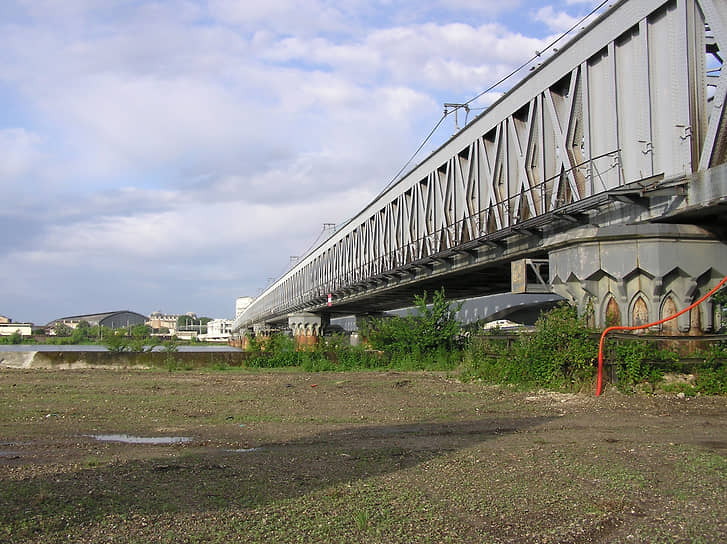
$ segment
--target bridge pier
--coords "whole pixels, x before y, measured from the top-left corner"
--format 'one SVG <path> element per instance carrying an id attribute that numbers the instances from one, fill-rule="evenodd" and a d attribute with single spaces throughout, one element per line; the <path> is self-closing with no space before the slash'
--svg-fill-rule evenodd
<path id="1" fill-rule="evenodd" d="M 254 324 L 252 328 L 253 330 L 253 335 L 257 338 L 269 338 L 273 334 L 274 330 L 269 324 L 265 323 L 260 323 L 258 324 Z"/>
<path id="2" fill-rule="evenodd" d="M 385 315 L 384 312 L 369 312 L 365 313 L 360 313 L 355 315 L 355 322 L 357 330 L 360 330 L 365 327 L 368 321 L 372 319 L 380 319 Z"/>
<path id="3" fill-rule="evenodd" d="M 330 323 L 330 316 L 323 314 L 319 314 L 307 312 L 303 312 L 288 315 L 288 323 L 289 327 L 292 331 L 296 344 L 296 349 L 306 349 L 311 346 L 315 346 L 323 333 L 323 329 Z"/>
<path id="4" fill-rule="evenodd" d="M 355 314 L 356 331 L 351 334 L 349 341 L 351 346 L 358 346 L 363 341 L 368 340 L 362 336 L 361 331 L 365 328 L 368 321 L 372 319 L 379 319 L 386 315 L 382 312 L 369 312 L 365 313 Z"/>
<path id="5" fill-rule="evenodd" d="M 657 225 L 651 224 L 601 228 L 587 228 L 549 253 L 549 280 L 553 291 L 567 299 L 598 329 L 613 325 L 639 325 L 655 321 L 673 314 L 689 305 L 705 293 L 727 274 L 727 246 L 698 227 L 683 225 Z M 706 301 L 699 307 L 655 329 L 665 334 L 701 334 L 715 329 L 715 311 L 711 301 Z"/>

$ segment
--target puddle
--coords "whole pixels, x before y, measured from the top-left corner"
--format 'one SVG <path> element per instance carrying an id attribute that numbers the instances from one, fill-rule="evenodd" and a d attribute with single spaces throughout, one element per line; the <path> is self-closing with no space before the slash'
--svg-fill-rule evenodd
<path id="1" fill-rule="evenodd" d="M 21 452 L 11 451 L 0 451 L 0 458 L 16 459 L 20 458 L 21 454 Z"/>
<path id="2" fill-rule="evenodd" d="M 99 441 L 110 442 L 119 442 L 133 444 L 170 444 L 190 442 L 193 438 L 189 437 L 142 437 L 123 434 L 100 434 L 98 435 L 84 435 L 95 439 Z"/>
<path id="3" fill-rule="evenodd" d="M 224 451 L 232 453 L 246 453 L 260 451 L 263 449 L 259 447 L 252 447 L 254 448 L 233 449 L 228 449 L 224 450 Z"/>

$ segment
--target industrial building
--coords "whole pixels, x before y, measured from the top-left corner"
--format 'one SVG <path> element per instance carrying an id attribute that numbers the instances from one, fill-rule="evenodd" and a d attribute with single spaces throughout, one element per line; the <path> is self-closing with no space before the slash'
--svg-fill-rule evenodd
<path id="1" fill-rule="evenodd" d="M 85 321 L 91 326 L 97 326 L 106 327 L 112 329 L 124 328 L 141 324 L 142 325 L 146 323 L 147 317 L 141 314 L 126 310 L 120 311 L 63 317 L 50 322 L 46 327 L 51 328 L 59 324 L 63 324 L 73 329 L 77 327 L 80 322 Z"/>

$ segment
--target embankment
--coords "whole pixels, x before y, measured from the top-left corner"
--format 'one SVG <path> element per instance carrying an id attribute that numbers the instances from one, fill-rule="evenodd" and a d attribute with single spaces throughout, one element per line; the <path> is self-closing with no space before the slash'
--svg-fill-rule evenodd
<path id="1" fill-rule="evenodd" d="M 61 369 L 94 368 L 127 369 L 132 368 L 147 369 L 152 367 L 199 368 L 223 366 L 242 367 L 250 354 L 243 352 L 178 352 L 174 353 L 160 352 L 125 352 L 117 353 L 113 352 L 67 351 L 30 351 L 26 352 L 0 352 L 0 368 L 37 369 Z"/>

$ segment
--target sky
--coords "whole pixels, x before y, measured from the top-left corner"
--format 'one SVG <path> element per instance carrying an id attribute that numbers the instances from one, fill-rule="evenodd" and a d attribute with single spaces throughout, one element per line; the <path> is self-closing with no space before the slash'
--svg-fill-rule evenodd
<path id="1" fill-rule="evenodd" d="M 256 296 L 322 237 L 324 223 L 342 225 L 370 202 L 405 165 L 443 114 L 443 104 L 468 102 L 536 54 L 600 3 L 596 0 L 521 1 L 515 0 L 312 0 L 304 2 L 289 0 L 2 0 L 0 10 L 0 315 L 41 325 L 59 317 L 122 310 L 233 318 L 236 296 Z M 455 119 L 449 115 L 409 166 L 422 160 L 455 132 Z M 515 77 L 472 101 L 468 121 L 529 72 L 527 67 Z"/>

